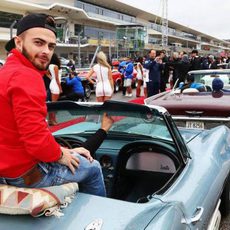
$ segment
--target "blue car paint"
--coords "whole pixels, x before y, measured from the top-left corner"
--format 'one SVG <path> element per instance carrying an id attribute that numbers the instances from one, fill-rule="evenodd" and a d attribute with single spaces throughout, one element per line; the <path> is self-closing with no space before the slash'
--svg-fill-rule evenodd
<path id="1" fill-rule="evenodd" d="M 94 220 L 100 218 L 103 220 L 102 230 L 124 230 L 133 229 L 138 230 L 163 229 L 205 229 L 211 216 L 217 202 L 222 191 L 224 182 L 228 177 L 230 166 L 230 130 L 224 126 L 220 126 L 213 129 L 201 131 L 194 130 L 180 129 L 180 132 L 186 143 L 191 157 L 187 159 L 186 165 L 175 180 L 165 192 L 161 194 L 153 194 L 148 203 L 134 203 L 107 198 L 99 197 L 81 193 L 78 193 L 72 203 L 63 211 L 65 215 L 59 219 L 54 217 L 44 217 L 34 218 L 28 215 L 18 216 L 0 215 L 0 229 L 19 229 L 17 230 L 38 229 L 64 229 L 68 230 L 77 229 L 83 229 Z M 114 160 L 116 157 L 114 153 L 128 142 L 122 141 L 116 145 L 110 141 L 105 141 L 97 152 L 98 155 L 103 154 L 103 151 L 107 149 L 113 154 Z M 202 220 L 195 223 L 190 223 L 190 219 L 195 215 L 196 211 L 200 207 L 204 208 L 202 215 Z M 63 130 L 56 132 L 56 134 L 64 134 Z M 112 151 L 110 146 L 114 146 Z"/>

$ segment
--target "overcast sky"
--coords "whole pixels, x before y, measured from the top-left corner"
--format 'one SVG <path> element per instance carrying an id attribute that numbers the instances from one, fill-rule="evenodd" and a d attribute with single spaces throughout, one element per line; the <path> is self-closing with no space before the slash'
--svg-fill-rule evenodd
<path id="1" fill-rule="evenodd" d="M 221 39 L 230 39 L 230 0 L 220 0 L 222 1 L 214 0 L 168 0 L 168 20 L 173 21 L 204 33 Z M 162 9 L 161 0 L 120 0 L 120 1 L 141 9 L 151 12 L 160 16 L 162 15 Z"/>

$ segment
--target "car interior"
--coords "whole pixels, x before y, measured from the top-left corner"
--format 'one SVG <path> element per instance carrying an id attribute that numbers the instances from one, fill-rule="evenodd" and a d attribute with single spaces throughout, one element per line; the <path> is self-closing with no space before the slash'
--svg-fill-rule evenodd
<path id="1" fill-rule="evenodd" d="M 127 139 L 117 140 L 117 138 L 111 137 L 108 135 L 107 139 L 102 144 L 98 150 L 94 153 L 94 158 L 100 162 L 102 169 L 107 193 L 107 197 L 125 201 L 142 203 L 147 202 L 155 193 L 160 194 L 164 192 L 176 177 L 179 171 L 181 164 L 175 149 L 173 146 L 166 142 L 165 143 L 157 141 L 143 140 L 133 140 Z M 80 147 L 87 137 L 77 137 L 73 135 L 65 135 L 63 136 L 56 136 L 56 141 L 61 145 L 70 148 Z"/>

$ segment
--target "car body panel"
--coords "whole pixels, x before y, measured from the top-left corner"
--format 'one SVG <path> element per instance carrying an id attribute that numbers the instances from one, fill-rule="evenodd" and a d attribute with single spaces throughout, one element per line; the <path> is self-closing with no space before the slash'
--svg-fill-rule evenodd
<path id="1" fill-rule="evenodd" d="M 98 219 L 102 219 L 103 222 L 102 229 L 108 229 L 112 230 L 123 229 L 133 229 L 134 226 L 139 227 L 135 229 L 144 229 L 145 227 L 151 220 L 157 212 L 159 212 L 165 204 L 163 204 L 158 200 L 153 201 L 155 205 L 151 204 L 144 204 L 126 203 L 116 200 L 111 201 L 108 197 L 107 199 L 101 197 L 78 193 L 72 203 L 68 207 L 63 210 L 64 216 L 59 218 L 55 217 L 44 217 L 34 218 L 28 215 L 18 216 L 0 215 L 1 228 L 5 230 L 17 229 L 20 230 L 26 230 L 55 229 L 59 230 L 64 229 L 68 230 L 77 229 L 83 229 L 94 220 Z M 120 218 L 121 216 L 125 216 L 125 218 Z"/>
<path id="2" fill-rule="evenodd" d="M 213 210 L 216 204 L 216 194 L 221 194 L 220 184 L 224 183 L 226 178 L 228 177 L 230 166 L 229 162 L 226 164 L 225 160 L 230 157 L 229 150 L 229 140 L 230 142 L 229 130 L 224 126 L 220 126 L 213 130 L 208 134 L 205 132 L 201 133 L 195 138 L 188 143 L 192 160 L 190 160 L 177 180 L 168 192 L 158 198 L 165 202 L 171 202 L 176 200 L 180 200 L 184 207 L 183 211 L 187 219 L 192 217 L 198 207 L 203 207 L 204 211 L 202 217 L 204 219 L 209 219 L 210 215 L 209 210 Z M 194 226 L 194 229 L 206 229 L 208 223 L 197 222 Z M 218 143 L 213 141 L 213 138 L 217 138 L 222 141 Z M 196 152 L 192 151 L 195 145 Z M 205 186 L 198 186 L 202 184 Z M 188 188 L 185 191 L 184 188 Z"/>

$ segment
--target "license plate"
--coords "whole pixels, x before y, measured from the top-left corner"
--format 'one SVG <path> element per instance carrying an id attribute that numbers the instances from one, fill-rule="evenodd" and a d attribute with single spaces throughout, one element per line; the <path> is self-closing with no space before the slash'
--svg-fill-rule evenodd
<path id="1" fill-rule="evenodd" d="M 204 122 L 194 121 L 186 121 L 186 128 L 193 129 L 204 129 Z"/>

